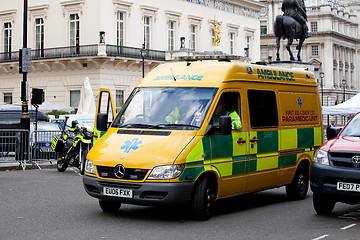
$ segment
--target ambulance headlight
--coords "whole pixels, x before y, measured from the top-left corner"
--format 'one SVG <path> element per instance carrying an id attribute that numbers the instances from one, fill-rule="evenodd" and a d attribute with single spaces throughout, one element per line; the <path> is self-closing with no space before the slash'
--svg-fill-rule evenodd
<path id="1" fill-rule="evenodd" d="M 180 165 L 175 165 L 159 166 L 154 168 L 148 177 L 148 179 L 155 180 L 172 179 L 176 178 L 180 176 L 184 168 L 184 164 L 178 164 Z"/>
<path id="2" fill-rule="evenodd" d="M 90 174 L 95 174 L 95 167 L 92 161 L 91 161 L 87 159 L 85 163 L 85 169 L 84 171 Z"/>
<path id="3" fill-rule="evenodd" d="M 314 157 L 314 162 L 325 165 L 329 165 L 328 152 L 323 150 L 321 150 L 319 149 Z"/>

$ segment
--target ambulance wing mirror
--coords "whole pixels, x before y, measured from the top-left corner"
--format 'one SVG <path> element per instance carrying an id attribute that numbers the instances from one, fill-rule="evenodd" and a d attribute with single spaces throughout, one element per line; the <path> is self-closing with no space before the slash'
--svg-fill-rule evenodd
<path id="1" fill-rule="evenodd" d="M 221 116 L 220 119 L 220 129 L 219 134 L 224 135 L 230 135 L 231 133 L 232 128 L 231 125 L 231 117 L 229 116 Z"/>
<path id="2" fill-rule="evenodd" d="M 101 131 L 107 131 L 108 115 L 109 114 L 102 113 L 98 113 L 97 116 L 97 124 L 96 128 Z"/>

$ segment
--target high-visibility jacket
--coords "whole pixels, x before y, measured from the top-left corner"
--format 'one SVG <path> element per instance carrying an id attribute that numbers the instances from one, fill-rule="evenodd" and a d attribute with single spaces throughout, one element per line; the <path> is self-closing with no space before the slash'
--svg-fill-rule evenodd
<path id="1" fill-rule="evenodd" d="M 230 116 L 231 117 L 232 129 L 241 129 L 242 127 L 240 116 L 238 115 L 236 111 L 232 111 L 228 116 Z"/>
<path id="2" fill-rule="evenodd" d="M 239 115 L 238 114 L 235 110 L 231 110 L 233 111 L 228 111 L 222 112 L 213 118 L 213 124 L 219 124 L 220 118 L 220 116 L 230 116 L 233 130 L 240 129 L 242 128 L 241 120 Z"/>
<path id="3" fill-rule="evenodd" d="M 170 123 L 173 124 L 180 118 L 180 113 L 178 108 L 176 106 L 170 113 L 168 116 L 166 116 L 165 120 Z"/>

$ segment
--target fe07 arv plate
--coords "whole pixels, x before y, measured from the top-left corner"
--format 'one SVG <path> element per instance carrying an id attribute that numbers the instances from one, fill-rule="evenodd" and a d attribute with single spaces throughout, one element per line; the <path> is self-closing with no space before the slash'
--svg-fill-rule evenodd
<path id="1" fill-rule="evenodd" d="M 337 190 L 346 191 L 356 192 L 360 192 L 360 184 L 354 183 L 338 182 L 337 183 Z"/>

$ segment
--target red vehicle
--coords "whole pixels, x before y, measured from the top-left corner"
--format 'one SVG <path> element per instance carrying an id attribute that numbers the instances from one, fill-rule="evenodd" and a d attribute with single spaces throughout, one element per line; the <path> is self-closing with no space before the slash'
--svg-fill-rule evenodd
<path id="1" fill-rule="evenodd" d="M 337 128 L 330 128 L 330 136 L 334 138 L 323 144 L 316 153 L 311 167 L 310 186 L 313 193 L 313 203 L 315 211 L 319 214 L 327 214 L 331 213 L 335 206 L 336 202 L 341 202 L 349 204 L 356 204 L 360 203 L 360 113 L 357 113 L 346 125 L 343 129 Z"/>

